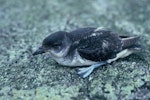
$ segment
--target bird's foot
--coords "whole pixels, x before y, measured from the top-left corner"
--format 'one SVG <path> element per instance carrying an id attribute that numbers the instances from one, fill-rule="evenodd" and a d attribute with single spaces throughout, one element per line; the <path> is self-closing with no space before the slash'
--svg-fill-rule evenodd
<path id="1" fill-rule="evenodd" d="M 97 68 L 107 64 L 107 62 L 99 62 L 99 63 L 91 65 L 91 66 L 83 68 L 79 68 L 78 71 L 79 69 L 78 74 L 79 75 L 83 78 L 85 78 L 91 74 L 95 68 Z"/>

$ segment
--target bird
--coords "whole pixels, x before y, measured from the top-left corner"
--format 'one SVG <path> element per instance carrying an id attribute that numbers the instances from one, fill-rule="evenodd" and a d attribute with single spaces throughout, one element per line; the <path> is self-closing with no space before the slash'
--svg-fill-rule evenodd
<path id="1" fill-rule="evenodd" d="M 93 71 L 93 70 L 97 68 L 113 62 L 121 58 L 123 58 L 140 51 L 141 49 L 140 45 L 137 43 L 139 39 L 139 36 L 128 36 L 118 35 L 118 33 L 109 30 L 104 28 L 98 27 L 87 27 L 85 28 L 79 28 L 75 30 L 69 32 L 63 31 L 58 31 L 51 34 L 44 39 L 42 43 L 39 47 L 33 54 L 33 56 L 44 53 L 49 52 L 49 56 L 60 65 L 70 67 L 75 67 L 79 68 L 77 74 L 84 78 L 88 77 Z"/>

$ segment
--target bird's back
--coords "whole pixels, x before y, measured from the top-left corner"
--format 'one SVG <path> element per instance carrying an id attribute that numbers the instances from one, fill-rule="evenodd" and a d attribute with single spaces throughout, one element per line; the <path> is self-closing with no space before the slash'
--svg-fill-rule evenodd
<path id="1" fill-rule="evenodd" d="M 90 27 L 86 28 L 80 28 L 76 30 L 69 32 L 68 31 L 68 36 L 69 36 L 72 42 L 73 42 L 83 39 L 83 38 L 88 36 L 92 34 L 96 28 Z"/>

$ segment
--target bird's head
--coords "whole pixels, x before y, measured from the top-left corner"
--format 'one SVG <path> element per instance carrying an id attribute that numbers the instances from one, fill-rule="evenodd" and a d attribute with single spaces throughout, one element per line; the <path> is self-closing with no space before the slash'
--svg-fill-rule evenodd
<path id="1" fill-rule="evenodd" d="M 41 54 L 46 52 L 50 52 L 50 53 L 52 56 L 61 57 L 65 55 L 68 51 L 70 46 L 70 42 L 71 43 L 69 38 L 67 36 L 67 32 L 61 31 L 57 31 L 59 32 L 56 32 L 50 35 L 43 40 L 42 45 L 43 46 L 41 46 L 32 54 L 35 55 Z"/>

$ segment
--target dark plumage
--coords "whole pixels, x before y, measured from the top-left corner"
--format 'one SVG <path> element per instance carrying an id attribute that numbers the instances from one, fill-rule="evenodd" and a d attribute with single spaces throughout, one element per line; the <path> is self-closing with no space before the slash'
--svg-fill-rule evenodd
<path id="1" fill-rule="evenodd" d="M 57 62 L 62 65 L 67 66 L 75 66 L 73 67 L 82 66 L 91 66 L 87 68 L 80 68 L 80 71 L 77 73 L 83 76 L 81 77 L 86 77 L 92 72 L 94 68 L 101 66 L 116 60 L 127 56 L 135 52 L 140 50 L 140 48 L 136 43 L 139 37 L 137 36 L 130 37 L 126 36 L 118 36 L 118 34 L 111 31 L 106 30 L 99 28 L 81 28 L 74 31 L 69 32 L 59 31 L 54 33 L 50 35 L 44 39 L 41 47 L 35 52 L 32 54 L 35 55 L 40 54 L 48 51 L 49 53 L 50 51 L 50 56 Z"/>

